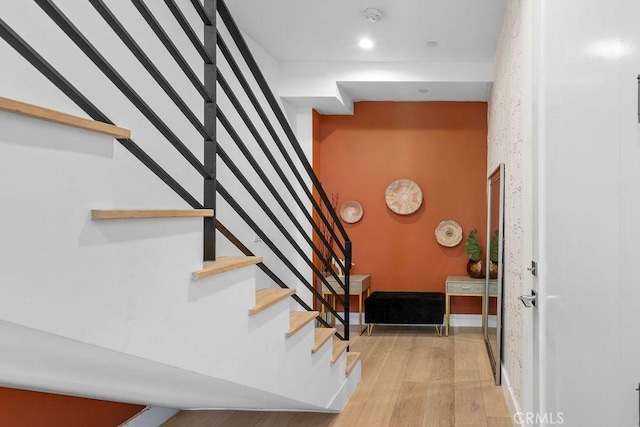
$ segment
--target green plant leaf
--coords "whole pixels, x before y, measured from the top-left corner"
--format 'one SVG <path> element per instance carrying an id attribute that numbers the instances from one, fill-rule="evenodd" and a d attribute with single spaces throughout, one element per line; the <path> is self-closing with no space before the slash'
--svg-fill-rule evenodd
<path id="1" fill-rule="evenodd" d="M 476 261 L 481 259 L 482 250 L 477 238 L 477 229 L 471 230 L 467 239 L 465 243 L 465 250 L 471 260 Z"/>

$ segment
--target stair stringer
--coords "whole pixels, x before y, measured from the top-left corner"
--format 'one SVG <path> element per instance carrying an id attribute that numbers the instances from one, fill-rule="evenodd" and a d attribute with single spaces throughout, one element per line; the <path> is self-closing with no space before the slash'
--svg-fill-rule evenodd
<path id="1" fill-rule="evenodd" d="M 310 405 L 249 387 L 233 383 L 122 353 L 8 322 L 0 321 L 0 370 L 1 381 L 4 386 L 116 401 L 122 401 L 160 407 L 175 408 L 239 408 L 243 409 L 268 408 L 284 408 L 308 410 Z"/>
<path id="2" fill-rule="evenodd" d="M 314 338 L 314 322 L 309 323 L 291 337 L 286 338 L 285 334 L 289 327 L 290 312 L 288 300 L 284 300 L 254 315 L 234 316 L 238 332 L 246 330 L 246 335 L 239 333 L 225 341 L 226 345 L 219 347 L 204 370 L 208 375 L 253 387 L 308 403 L 311 409 L 320 410 L 327 410 L 346 378 L 346 357 L 344 353 L 335 364 L 330 363 L 332 352 L 331 341 L 327 342 L 316 354 L 311 354 Z M 209 279 L 213 281 L 227 282 L 226 272 Z M 220 328 L 217 333 L 222 337 L 229 333 Z"/>

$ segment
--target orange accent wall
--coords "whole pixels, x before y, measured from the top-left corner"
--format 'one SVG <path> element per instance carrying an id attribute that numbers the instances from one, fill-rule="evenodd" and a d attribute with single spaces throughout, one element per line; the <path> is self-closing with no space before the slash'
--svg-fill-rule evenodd
<path id="1" fill-rule="evenodd" d="M 43 426 L 52 427 L 116 427 L 131 418 L 145 408 L 145 406 L 112 402 L 30 391 L 0 387 L 0 426 L 25 427 Z"/>
<path id="2" fill-rule="evenodd" d="M 449 275 L 466 275 L 467 256 L 464 250 L 464 243 L 470 229 L 477 228 L 480 241 L 485 242 L 486 207 L 487 105 L 483 102 L 357 102 L 352 116 L 316 116 L 320 123 L 320 162 L 315 163 L 327 194 L 339 193 L 338 207 L 348 200 L 355 200 L 363 206 L 364 217 L 356 224 L 343 223 L 353 243 L 353 274 L 370 274 L 372 291 L 445 291 L 445 278 Z M 420 184 L 425 200 L 417 212 L 408 216 L 397 215 L 386 207 L 385 192 L 387 185 L 399 178 L 410 178 Z M 463 226 L 464 238 L 455 248 L 442 247 L 436 241 L 434 232 L 438 222 L 451 218 Z M 452 313 L 481 313 L 480 298 L 452 298 Z"/>

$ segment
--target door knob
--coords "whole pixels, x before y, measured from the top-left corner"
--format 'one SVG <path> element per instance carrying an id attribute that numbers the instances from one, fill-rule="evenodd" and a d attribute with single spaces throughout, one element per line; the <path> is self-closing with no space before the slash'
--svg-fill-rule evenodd
<path id="1" fill-rule="evenodd" d="M 536 302 L 537 298 L 536 293 L 533 289 L 530 295 L 522 295 L 518 297 L 523 303 L 526 307 L 536 306 Z"/>

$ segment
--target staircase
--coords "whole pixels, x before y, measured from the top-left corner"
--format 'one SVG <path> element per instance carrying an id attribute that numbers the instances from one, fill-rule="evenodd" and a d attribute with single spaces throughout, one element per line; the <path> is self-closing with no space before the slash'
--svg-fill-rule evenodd
<path id="1" fill-rule="evenodd" d="M 0 381 L 7 386 L 178 409 L 209 408 L 339 411 L 361 379 L 357 353 L 349 353 L 349 271 L 351 264 L 351 242 L 308 160 L 304 143 L 298 140 L 267 81 L 276 77 L 262 72 L 258 62 L 272 65 L 269 58 L 256 59 L 223 0 L 145 1 L 12 0 L 0 13 L 0 187 Z M 331 274 L 343 289 L 333 295 L 345 311 L 339 314 L 316 289 L 329 284 L 324 275 Z M 323 307 L 339 324 L 335 329 L 315 309 Z M 330 264 L 337 262 L 346 275 L 338 278 Z"/>
<path id="2" fill-rule="evenodd" d="M 318 311 L 292 311 L 290 301 L 296 290 L 261 286 L 258 265 L 264 261 L 261 257 L 223 257 L 201 264 L 202 218 L 214 215 L 210 209 L 113 209 L 113 137 L 95 132 L 89 120 L 58 113 L 55 123 L 44 122 L 52 111 L 20 103 L 0 101 L 0 119 L 0 178 L 3 209 L 0 233 L 3 237 L 0 255 L 1 287 L 0 316 L 0 379 L 13 387 L 181 409 L 219 408 L 340 411 L 361 378 L 357 354 L 346 353 L 348 342 L 337 338 L 333 328 L 316 327 Z M 46 186 L 40 186 L 25 165 L 47 168 Z M 42 209 L 23 209 L 35 197 Z M 89 125 L 79 130 L 68 125 L 74 121 Z M 38 112 L 29 115 L 20 109 Z"/>

